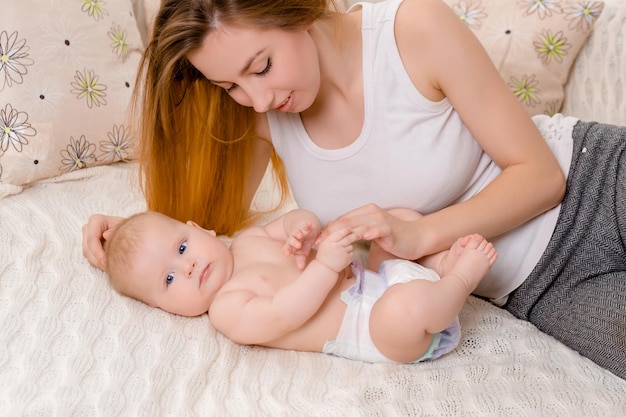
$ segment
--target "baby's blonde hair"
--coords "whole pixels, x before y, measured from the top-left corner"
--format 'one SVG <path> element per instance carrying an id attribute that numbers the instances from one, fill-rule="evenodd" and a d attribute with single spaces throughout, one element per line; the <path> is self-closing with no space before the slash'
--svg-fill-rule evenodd
<path id="1" fill-rule="evenodd" d="M 129 274 L 132 270 L 133 264 L 143 244 L 146 230 L 154 225 L 149 224 L 149 220 L 163 215 L 159 213 L 150 211 L 135 214 L 123 220 L 113 229 L 112 234 L 109 239 L 105 242 L 104 246 L 107 262 L 107 271 L 111 285 L 117 292 L 125 296 L 142 301 L 140 288 L 130 279 Z"/>

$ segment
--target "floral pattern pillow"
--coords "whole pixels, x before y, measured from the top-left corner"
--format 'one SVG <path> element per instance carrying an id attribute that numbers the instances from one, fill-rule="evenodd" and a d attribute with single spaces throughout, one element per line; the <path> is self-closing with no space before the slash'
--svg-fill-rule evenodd
<path id="1" fill-rule="evenodd" d="M 478 37 L 506 82 L 530 115 L 541 114 L 551 115 L 560 111 L 564 100 L 564 89 L 571 68 L 577 56 L 588 37 L 595 22 L 604 8 L 604 1 L 570 0 L 444 0 Z"/>
<path id="2" fill-rule="evenodd" d="M 130 0 L 21 0 L 6 3 L 0 14 L 0 196 L 19 191 L 23 186 L 38 180 L 89 167 L 133 159 L 133 135 L 127 119 L 127 110 L 141 52 L 142 45 Z"/>

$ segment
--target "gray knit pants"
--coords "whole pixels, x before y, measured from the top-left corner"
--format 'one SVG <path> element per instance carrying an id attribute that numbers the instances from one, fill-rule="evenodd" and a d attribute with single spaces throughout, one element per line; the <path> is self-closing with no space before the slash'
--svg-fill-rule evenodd
<path id="1" fill-rule="evenodd" d="M 511 294 L 505 308 L 518 318 L 527 320 L 543 331 L 622 378 L 626 380 L 626 127 L 578 122 L 573 131 L 574 145 L 572 163 L 567 182 L 567 189 L 554 233 L 541 259 L 524 283 Z"/>

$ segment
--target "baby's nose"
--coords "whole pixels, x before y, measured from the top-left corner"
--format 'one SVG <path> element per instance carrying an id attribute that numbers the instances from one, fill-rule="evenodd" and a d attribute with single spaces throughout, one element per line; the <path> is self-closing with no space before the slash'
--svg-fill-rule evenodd
<path id="1" fill-rule="evenodd" d="M 196 269 L 197 264 L 198 263 L 194 260 L 189 263 L 189 264 L 187 276 L 188 278 L 192 278 L 194 270 Z"/>

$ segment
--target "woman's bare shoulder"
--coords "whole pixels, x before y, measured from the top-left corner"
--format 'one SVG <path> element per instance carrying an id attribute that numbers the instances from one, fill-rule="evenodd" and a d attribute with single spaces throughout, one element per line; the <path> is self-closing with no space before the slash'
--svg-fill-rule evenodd
<path id="1" fill-rule="evenodd" d="M 443 85 L 450 76 L 457 77 L 459 71 L 463 71 L 463 66 L 458 62 L 467 62 L 468 57 L 486 57 L 482 46 L 468 28 L 448 5 L 441 0 L 405 0 L 399 7 L 395 23 L 395 32 L 397 47 L 405 67 L 415 86 L 429 99 L 437 101 L 447 96 Z M 478 64 L 486 65 L 491 61 L 480 59 Z"/>
<path id="2" fill-rule="evenodd" d="M 465 26 L 451 8 L 441 0 L 404 0 L 399 7 L 396 17 L 395 26 L 395 36 L 404 39 L 408 37 L 411 42 L 419 41 L 422 43 L 429 43 L 449 38 L 446 34 L 452 31 L 450 36 L 454 36 L 460 26 Z M 436 34 L 439 38 L 432 38 Z"/>
<path id="3" fill-rule="evenodd" d="M 424 96 L 433 101 L 439 101 L 445 97 L 438 82 L 438 68 L 441 64 L 440 60 L 448 56 L 450 49 L 450 43 L 458 42 L 462 37 L 458 32 L 459 25 L 464 26 L 448 5 L 439 0 L 404 0 L 397 11 L 394 29 L 397 47 L 406 70 L 416 87 Z"/>

